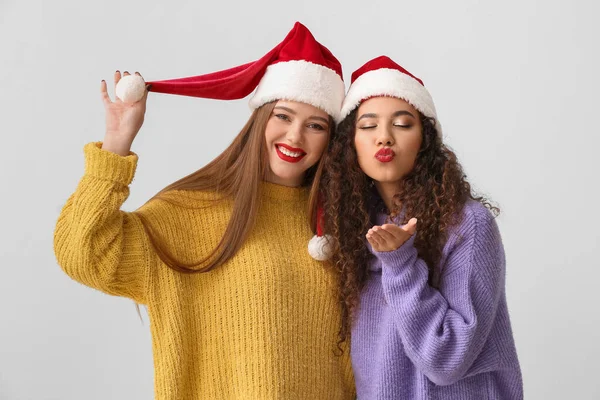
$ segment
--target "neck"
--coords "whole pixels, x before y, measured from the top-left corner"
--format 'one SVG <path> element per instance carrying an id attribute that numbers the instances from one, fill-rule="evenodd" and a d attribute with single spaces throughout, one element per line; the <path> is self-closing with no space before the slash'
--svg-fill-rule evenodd
<path id="1" fill-rule="evenodd" d="M 389 213 L 393 208 L 393 199 L 394 195 L 398 193 L 400 189 L 400 182 L 379 182 L 375 181 L 375 186 Z"/>
<path id="2" fill-rule="evenodd" d="M 304 179 L 304 174 L 301 174 L 300 176 L 292 178 L 283 178 L 276 175 L 271 171 L 269 170 L 265 179 L 265 181 L 271 183 L 284 186 L 293 187 L 297 187 L 301 186 Z"/>

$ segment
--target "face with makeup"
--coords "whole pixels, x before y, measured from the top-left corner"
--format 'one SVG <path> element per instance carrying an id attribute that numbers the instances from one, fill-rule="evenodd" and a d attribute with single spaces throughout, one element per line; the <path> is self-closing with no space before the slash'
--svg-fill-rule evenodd
<path id="1" fill-rule="evenodd" d="M 422 126 L 418 111 L 406 101 L 391 97 L 375 97 L 362 102 L 358 108 L 354 141 L 360 167 L 364 173 L 374 180 L 379 189 L 385 186 L 397 191 L 403 178 L 412 171 L 422 142 Z"/>
<path id="2" fill-rule="evenodd" d="M 328 143 L 330 128 L 330 119 L 327 113 L 311 105 L 299 102 L 279 100 L 275 106 L 265 128 L 265 138 L 269 162 L 268 181 L 274 183 L 287 186 L 300 186 L 307 170 L 319 161 Z"/>

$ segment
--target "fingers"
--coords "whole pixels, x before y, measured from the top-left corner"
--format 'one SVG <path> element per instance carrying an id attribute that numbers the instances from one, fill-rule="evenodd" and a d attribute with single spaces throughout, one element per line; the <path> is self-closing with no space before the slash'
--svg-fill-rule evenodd
<path id="1" fill-rule="evenodd" d="M 384 241 L 382 237 L 376 232 L 372 229 L 370 229 L 367 234 L 366 236 L 368 241 L 373 245 L 371 246 L 378 247 L 374 249 L 377 250 L 383 247 L 384 245 Z"/>
<path id="2" fill-rule="evenodd" d="M 145 102 L 147 98 L 149 90 L 150 90 L 151 86 L 150 84 L 146 84 L 145 89 L 146 89 L 143 96 L 141 100 Z M 135 75 L 140 76 L 145 82 L 145 80 L 142 75 L 138 72 L 136 70 Z"/>
<path id="3" fill-rule="evenodd" d="M 372 228 L 374 232 L 378 234 L 382 239 L 385 242 L 389 244 L 393 243 L 397 241 L 397 239 L 392 233 L 388 231 L 382 226 L 376 226 Z"/>
<path id="4" fill-rule="evenodd" d="M 378 249 L 378 245 L 374 242 L 369 234 L 366 235 L 367 240 L 373 249 L 377 251 Z"/>
<path id="5" fill-rule="evenodd" d="M 121 78 L 121 73 L 118 69 L 114 74 L 114 88 L 116 94 L 116 87 Z M 120 103 L 121 101 L 116 95 L 115 97 L 115 101 L 116 103 Z"/>
<path id="6" fill-rule="evenodd" d="M 406 225 L 403 226 L 402 229 L 403 230 L 411 235 L 413 235 L 416 231 L 417 222 L 418 222 L 416 218 L 411 218 Z"/>
<path id="7" fill-rule="evenodd" d="M 118 70 L 117 70 L 114 75 L 114 80 L 115 88 L 116 86 L 120 80 L 121 80 L 122 76 L 127 76 L 131 74 L 127 71 L 125 71 L 121 76 L 121 72 Z"/>
<path id="8" fill-rule="evenodd" d="M 107 92 L 107 85 L 105 80 L 102 80 L 101 83 L 101 97 L 104 104 L 106 106 L 112 103 L 112 102 Z"/>
<path id="9" fill-rule="evenodd" d="M 368 236 L 367 239 L 369 243 L 374 251 L 382 251 L 382 245 L 373 238 L 373 236 Z"/>
<path id="10" fill-rule="evenodd" d="M 146 84 L 144 94 L 141 100 L 145 103 L 147 99 L 150 89 L 152 85 L 150 84 Z M 143 80 L 143 77 L 142 78 Z"/>
<path id="11" fill-rule="evenodd" d="M 383 229 L 388 233 L 392 235 L 396 240 L 400 240 L 403 239 L 406 234 L 404 230 L 400 227 L 394 224 L 385 224 L 380 227 Z"/>

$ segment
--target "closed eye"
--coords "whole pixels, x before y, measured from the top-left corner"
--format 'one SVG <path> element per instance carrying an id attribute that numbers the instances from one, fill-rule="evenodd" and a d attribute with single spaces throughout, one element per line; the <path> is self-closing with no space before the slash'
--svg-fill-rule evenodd
<path id="1" fill-rule="evenodd" d="M 377 127 L 377 125 L 373 125 L 371 126 L 363 126 L 358 128 L 364 130 L 373 129 Z"/>
<path id="2" fill-rule="evenodd" d="M 395 127 L 404 128 L 409 128 L 413 126 L 411 125 L 407 125 L 397 124 L 392 125 Z"/>

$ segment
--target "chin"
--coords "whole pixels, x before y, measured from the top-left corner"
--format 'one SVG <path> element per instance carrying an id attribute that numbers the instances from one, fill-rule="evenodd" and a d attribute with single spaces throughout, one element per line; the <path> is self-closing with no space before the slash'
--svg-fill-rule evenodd
<path id="1" fill-rule="evenodd" d="M 399 176 L 393 176 L 377 174 L 371 174 L 373 175 L 366 174 L 374 181 L 378 183 L 384 184 L 388 184 L 397 183 L 402 180 L 402 176 L 398 175 Z"/>

